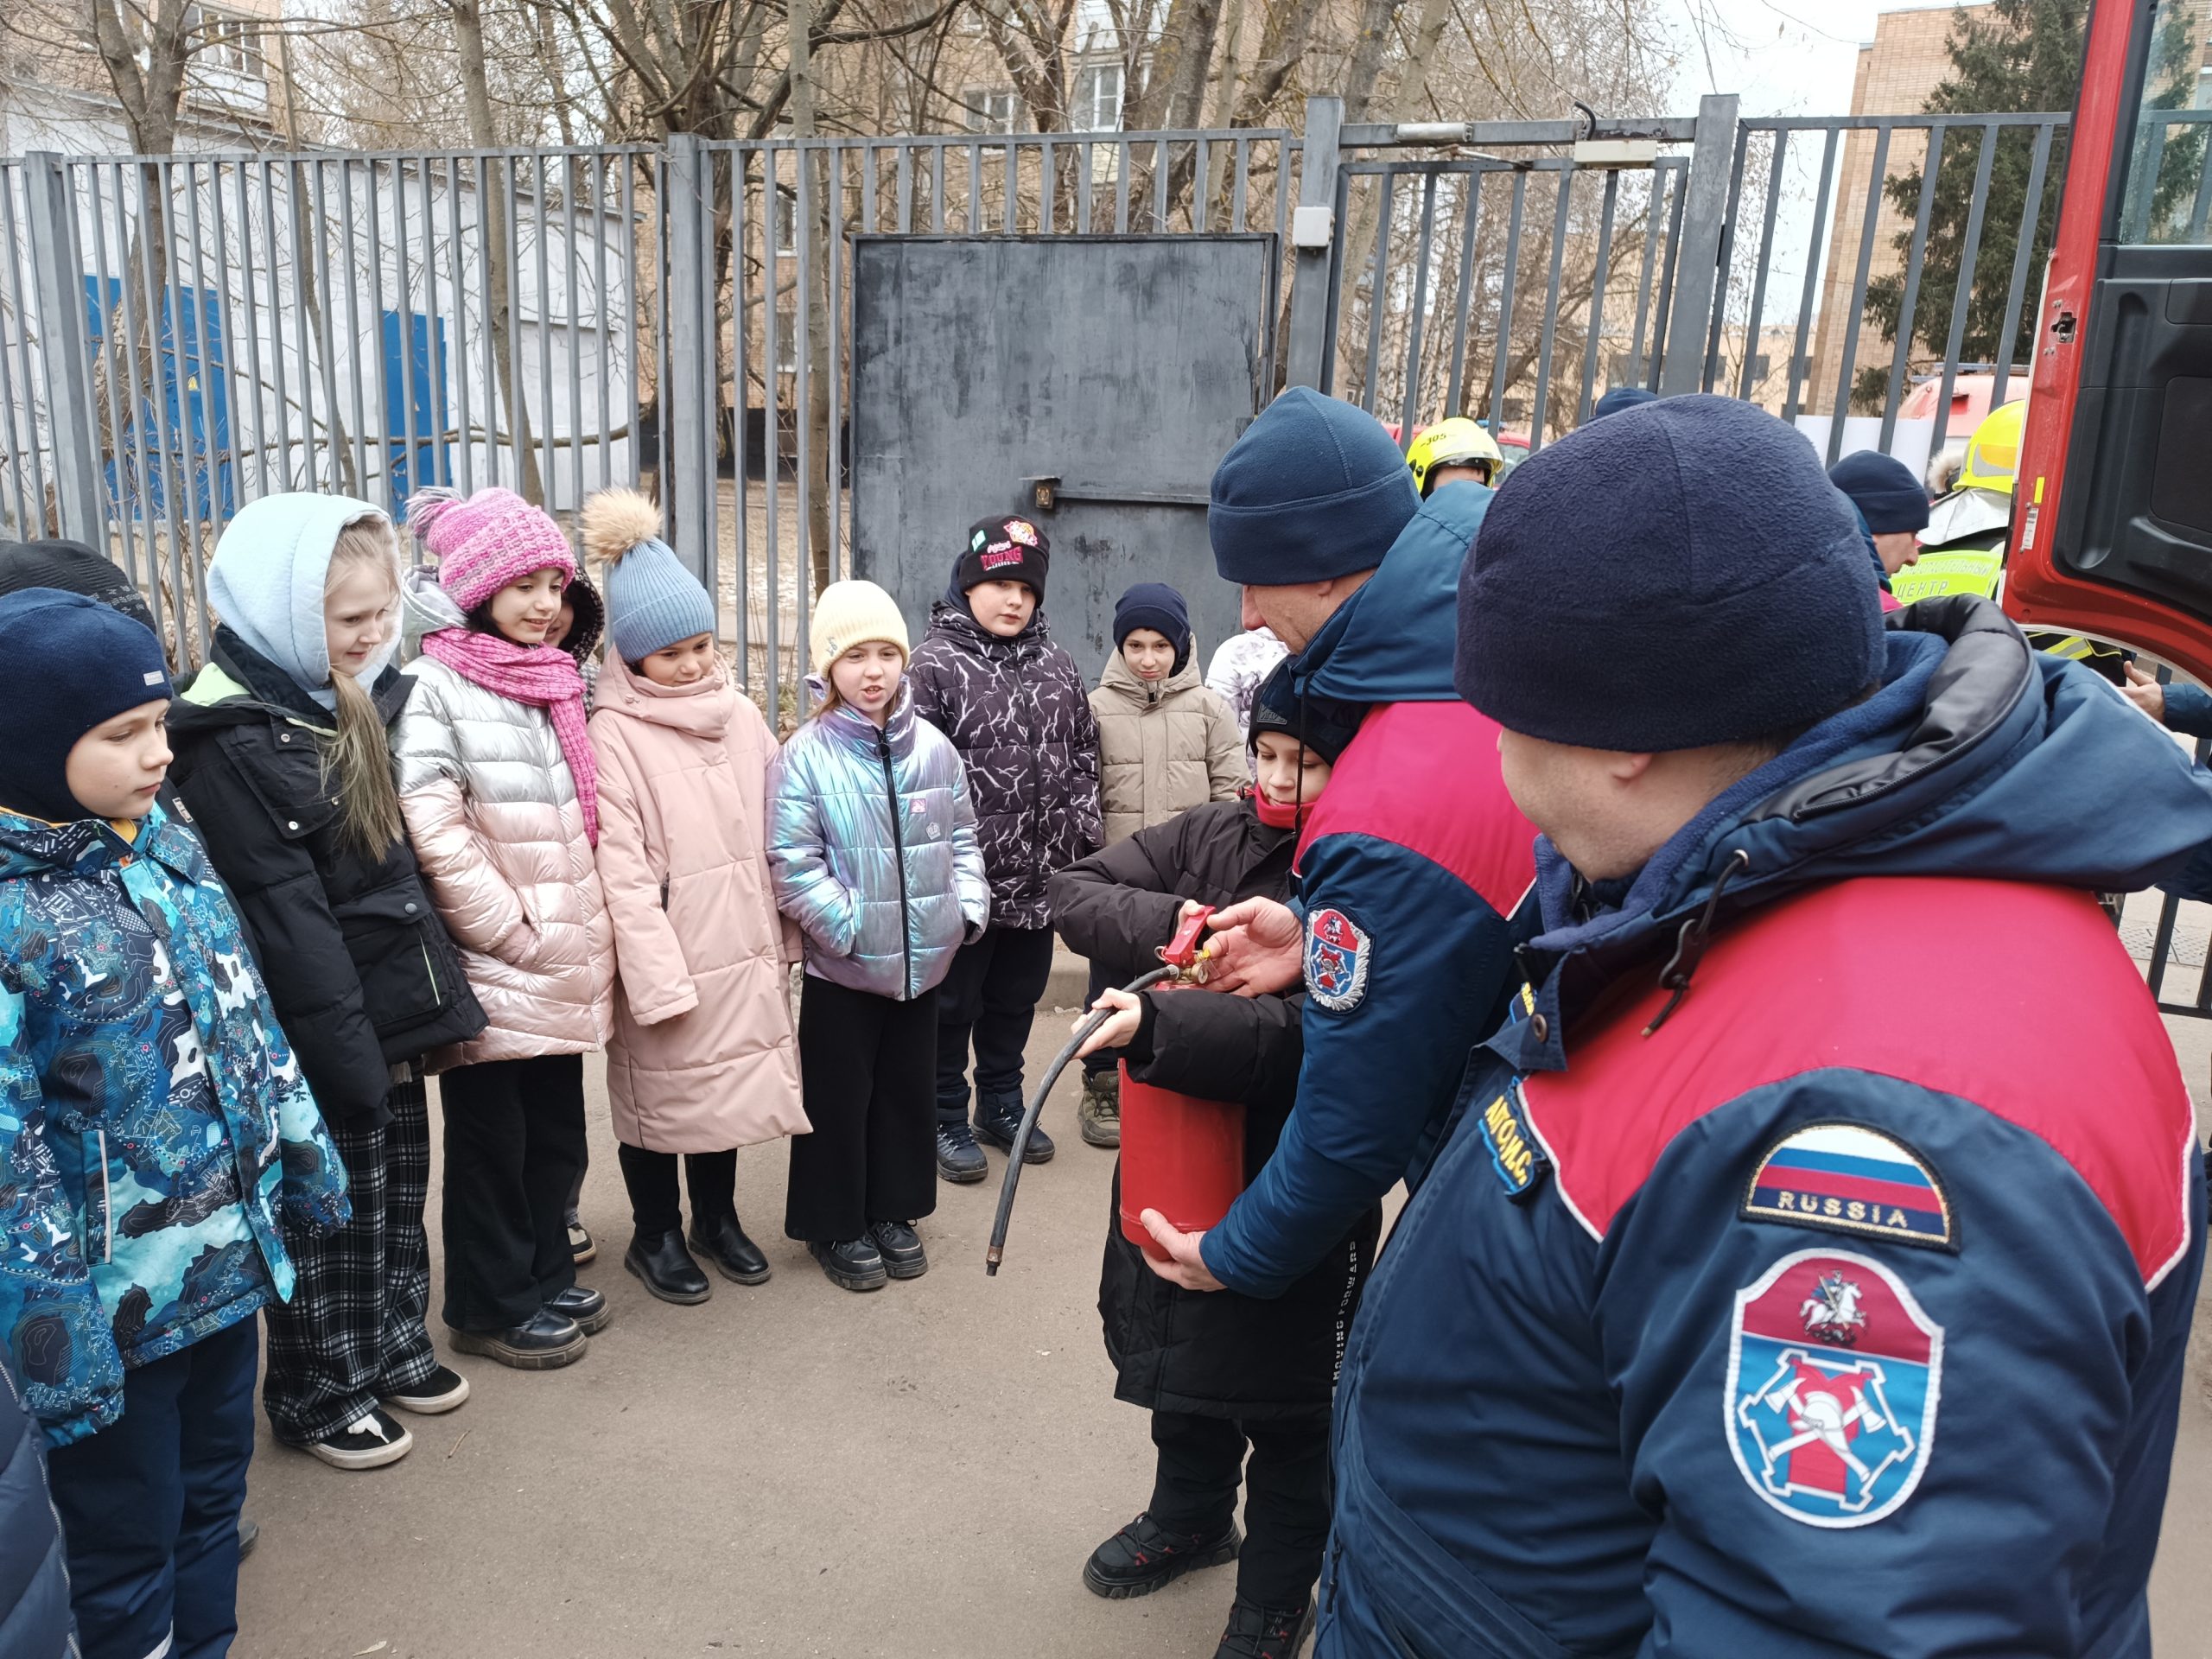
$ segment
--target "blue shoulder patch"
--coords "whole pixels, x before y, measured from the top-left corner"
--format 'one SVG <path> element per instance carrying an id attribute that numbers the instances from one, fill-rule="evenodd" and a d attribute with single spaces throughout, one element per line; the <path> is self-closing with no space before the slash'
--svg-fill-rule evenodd
<path id="1" fill-rule="evenodd" d="M 1482 1110 L 1479 1122 L 1484 1141 L 1491 1155 L 1493 1169 L 1509 1196 L 1519 1199 L 1533 1192 L 1548 1162 L 1529 1128 L 1516 1080 Z"/>

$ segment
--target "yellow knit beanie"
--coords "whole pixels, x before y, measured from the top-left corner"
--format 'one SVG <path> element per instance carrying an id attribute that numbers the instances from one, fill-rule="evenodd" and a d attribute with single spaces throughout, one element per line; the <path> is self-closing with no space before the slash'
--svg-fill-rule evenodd
<path id="1" fill-rule="evenodd" d="M 859 579 L 833 582 L 816 598 L 810 619 L 810 640 L 812 672 L 825 677 L 832 662 L 858 644 L 881 640 L 896 645 L 905 658 L 911 650 L 905 620 L 893 597 L 877 584 Z"/>

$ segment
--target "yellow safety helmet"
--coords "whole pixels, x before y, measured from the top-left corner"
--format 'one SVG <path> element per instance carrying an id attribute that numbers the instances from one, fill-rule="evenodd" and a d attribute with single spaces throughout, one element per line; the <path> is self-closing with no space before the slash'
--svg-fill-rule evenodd
<path id="1" fill-rule="evenodd" d="M 2013 495 L 2018 480 L 2027 402 L 2023 398 L 2006 403 L 1987 415 L 1976 428 L 1967 445 L 1955 487 L 1980 489 Z"/>
<path id="2" fill-rule="evenodd" d="M 1407 458 L 1420 494 L 1425 498 L 1431 493 L 1431 474 L 1440 467 L 1482 465 L 1487 469 L 1487 480 L 1496 481 L 1504 461 L 1495 439 L 1478 421 L 1455 416 L 1421 430 L 1411 443 Z"/>

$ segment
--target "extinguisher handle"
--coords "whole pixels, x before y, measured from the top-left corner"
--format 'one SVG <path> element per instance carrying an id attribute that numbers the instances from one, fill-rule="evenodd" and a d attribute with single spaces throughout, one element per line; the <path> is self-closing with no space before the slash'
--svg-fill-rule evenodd
<path id="1" fill-rule="evenodd" d="M 987 1275 L 995 1276 L 1002 1260 L 1004 1245 L 1026 1151 L 1045 1101 L 1059 1076 L 1085 1041 L 1117 1011 L 1105 1007 L 1087 1017 L 1046 1070 L 1028 1103 L 1010 1147 L 986 1258 Z M 1122 988 L 1132 995 L 1178 973 L 1178 969 L 1172 964 L 1147 972 Z"/>
<path id="2" fill-rule="evenodd" d="M 1160 950 L 1159 956 L 1162 962 L 1177 969 L 1188 969 L 1200 954 L 1199 942 L 1209 919 L 1215 912 L 1211 906 L 1196 906 L 1182 917 L 1170 943 Z"/>

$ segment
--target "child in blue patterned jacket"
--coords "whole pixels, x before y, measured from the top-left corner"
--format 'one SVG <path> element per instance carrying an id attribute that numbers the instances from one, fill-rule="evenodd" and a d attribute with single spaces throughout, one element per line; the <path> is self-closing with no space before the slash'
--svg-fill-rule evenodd
<path id="1" fill-rule="evenodd" d="M 234 1634 L 238 1520 L 253 1439 L 257 1312 L 296 1285 L 282 1228 L 324 1234 L 350 1217 L 345 1170 L 263 988 L 236 911 L 196 836 L 156 802 L 170 760 L 164 730 L 172 691 L 158 641 L 141 623 L 80 595 L 32 588 L 0 598 L 0 1234 L 9 1244 L 0 1295 L 7 1357 L 50 1447 L 51 1490 L 66 1533 L 74 1614 L 86 1655 L 221 1654 Z"/>

